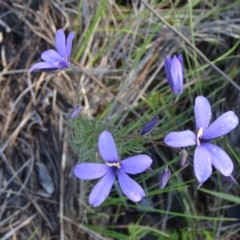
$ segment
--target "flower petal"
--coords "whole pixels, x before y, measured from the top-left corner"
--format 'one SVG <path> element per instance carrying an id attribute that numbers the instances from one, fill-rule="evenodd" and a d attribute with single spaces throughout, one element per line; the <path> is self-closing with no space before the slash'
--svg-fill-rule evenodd
<path id="1" fill-rule="evenodd" d="M 35 70 L 39 70 L 43 71 L 45 70 L 52 71 L 50 70 L 54 71 L 58 69 L 54 68 L 52 64 L 45 62 L 40 62 L 35 64 L 30 68 L 29 73 L 30 71 L 30 73 Z"/>
<path id="2" fill-rule="evenodd" d="M 174 91 L 174 87 L 171 73 L 171 67 L 172 59 L 170 57 L 166 57 L 164 62 L 164 66 L 166 77 L 172 91 L 172 92 Z"/>
<path id="3" fill-rule="evenodd" d="M 172 132 L 167 135 L 164 140 L 165 143 L 170 146 L 175 147 L 184 147 L 191 146 L 196 144 L 196 134 L 194 132 L 187 130 L 186 131 Z"/>
<path id="4" fill-rule="evenodd" d="M 56 34 L 55 37 L 55 46 L 59 54 L 65 59 L 67 59 L 66 43 L 66 40 L 65 35 L 62 29 L 59 29 Z"/>
<path id="5" fill-rule="evenodd" d="M 195 105 L 194 110 L 195 114 L 196 128 L 198 130 L 202 127 L 204 132 L 206 128 L 207 128 L 210 122 L 211 116 L 211 107 L 208 100 L 205 97 L 201 96 L 197 96 L 195 100 Z"/>
<path id="6" fill-rule="evenodd" d="M 125 172 L 126 173 L 132 174 L 136 174 L 140 173 L 144 171 L 150 167 L 152 163 L 152 159 L 149 156 L 145 155 L 139 155 L 131 157 L 130 157 L 122 161 L 121 162 L 121 170 Z"/>
<path id="7" fill-rule="evenodd" d="M 96 179 L 101 177 L 105 175 L 110 169 L 110 167 L 105 164 L 93 163 L 80 163 L 74 167 L 74 172 L 75 176 L 79 178 L 80 179 L 87 180 Z"/>
<path id="8" fill-rule="evenodd" d="M 51 50 L 44 51 L 41 55 L 42 60 L 44 60 L 46 62 L 57 65 L 58 62 L 62 60 L 62 58 L 59 54 L 59 53 L 54 50 L 50 49 Z"/>
<path id="9" fill-rule="evenodd" d="M 111 133 L 105 130 L 100 135 L 98 141 L 98 147 L 100 154 L 104 161 L 109 162 L 117 162 L 118 160 L 118 155 L 115 143 Z"/>
<path id="10" fill-rule="evenodd" d="M 145 195 L 144 191 L 140 185 L 132 179 L 120 169 L 117 171 L 118 179 L 119 183 L 121 188 L 123 192 L 128 198 L 134 202 L 139 202 Z"/>
<path id="11" fill-rule="evenodd" d="M 183 73 L 182 66 L 180 62 L 176 56 L 174 56 L 172 60 L 171 67 L 171 73 L 173 84 L 173 93 L 178 96 L 182 93 L 183 89 Z"/>
<path id="12" fill-rule="evenodd" d="M 179 54 L 178 57 L 177 57 L 183 68 L 183 59 L 182 54 Z"/>
<path id="13" fill-rule="evenodd" d="M 232 173 L 233 169 L 233 165 L 232 161 L 225 151 L 218 147 L 218 146 L 208 143 L 203 143 L 205 144 L 202 144 L 208 151 L 210 153 L 213 166 L 225 176 L 230 176 Z"/>
<path id="14" fill-rule="evenodd" d="M 67 55 L 69 59 L 71 54 L 72 48 L 72 42 L 75 36 L 75 32 L 71 32 L 68 36 L 67 38 L 67 42 L 66 49 L 67 47 L 66 51 L 67 49 Z"/>
<path id="15" fill-rule="evenodd" d="M 200 145 L 196 147 L 194 155 L 194 169 L 195 175 L 199 182 L 202 183 L 206 181 L 210 176 L 212 172 L 212 167 L 211 156 L 207 149 L 203 146 Z"/>
<path id="16" fill-rule="evenodd" d="M 184 79 L 184 69 L 183 58 L 182 54 L 179 54 L 178 59 L 181 64 L 182 68 L 182 69 L 183 81 Z"/>
<path id="17" fill-rule="evenodd" d="M 92 206 L 96 207 L 103 203 L 103 202 L 108 196 L 109 195 L 114 182 L 115 176 L 115 172 L 113 168 L 112 168 L 94 187 L 91 192 L 89 196 L 89 202 Z"/>
<path id="18" fill-rule="evenodd" d="M 201 138 L 206 139 L 211 139 L 219 137 L 224 135 L 228 133 L 232 130 L 237 126 L 239 122 L 238 118 L 233 111 L 229 111 L 223 114 L 219 117 L 206 129 L 201 137 Z"/>

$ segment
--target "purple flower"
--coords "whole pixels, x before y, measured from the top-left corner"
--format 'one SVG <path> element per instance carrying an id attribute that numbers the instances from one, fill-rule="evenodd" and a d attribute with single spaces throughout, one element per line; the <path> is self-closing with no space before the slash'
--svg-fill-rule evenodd
<path id="1" fill-rule="evenodd" d="M 187 130 L 188 131 L 172 132 L 165 137 L 164 142 L 168 145 L 174 147 L 185 147 L 195 145 L 197 145 L 194 155 L 194 169 L 195 175 L 199 182 L 202 183 L 207 180 L 210 176 L 212 172 L 212 165 L 226 177 L 230 177 L 233 170 L 233 164 L 230 158 L 227 153 L 217 146 L 210 143 L 210 140 L 224 135 L 228 133 L 232 130 L 237 126 L 239 121 L 238 118 L 233 111 L 229 111 L 223 114 L 219 117 L 209 126 L 210 121 L 211 117 L 211 107 L 207 99 L 202 96 L 198 96 L 195 100 L 195 107 L 194 109 L 195 113 L 196 125 L 197 133 Z"/>
<path id="2" fill-rule="evenodd" d="M 74 36 L 75 38 L 75 33 L 71 32 L 67 38 L 67 41 L 65 35 L 62 29 L 59 29 L 56 34 L 55 39 L 55 44 L 57 51 L 51 49 L 43 52 L 41 56 L 41 57 L 44 62 L 40 62 L 33 65 L 29 71 L 30 72 L 39 69 L 42 71 L 50 72 L 55 71 L 61 69 L 65 69 L 69 68 L 70 62 L 70 57 L 72 49 L 72 43 Z"/>
<path id="3" fill-rule="evenodd" d="M 74 173 L 77 177 L 81 179 L 88 180 L 94 179 L 102 177 L 102 179 L 95 185 L 90 194 L 89 198 L 89 202 L 92 206 L 96 207 L 100 205 L 109 195 L 115 179 L 116 174 L 117 175 L 120 186 L 123 192 L 128 198 L 134 202 L 139 202 L 145 195 L 144 191 L 141 186 L 127 175 L 126 173 L 131 174 L 137 174 L 142 172 L 149 168 L 152 163 L 152 159 L 146 155 L 139 155 L 128 158 L 122 161 L 118 161 L 118 155 L 116 146 L 113 138 L 111 134 L 107 131 L 103 131 L 100 135 L 98 141 L 98 148 L 101 156 L 105 162 L 105 164 L 93 163 L 83 163 L 76 165 L 74 169 Z"/>
<path id="4" fill-rule="evenodd" d="M 176 96 L 180 96 L 183 90 L 183 82 L 184 78 L 183 61 L 182 56 L 181 54 L 177 57 L 178 56 L 174 56 L 172 60 L 170 57 L 166 57 L 164 63 L 165 73 L 169 84 L 172 91 Z"/>

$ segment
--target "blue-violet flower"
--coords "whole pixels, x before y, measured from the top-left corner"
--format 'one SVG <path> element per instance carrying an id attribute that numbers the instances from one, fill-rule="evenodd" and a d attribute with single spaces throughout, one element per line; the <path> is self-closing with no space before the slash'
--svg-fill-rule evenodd
<path id="1" fill-rule="evenodd" d="M 149 168 L 152 163 L 152 159 L 146 155 L 139 155 L 128 158 L 122 161 L 118 161 L 118 154 L 116 146 L 113 138 L 110 132 L 104 130 L 100 135 L 98 141 L 98 146 L 99 152 L 101 156 L 105 162 L 105 164 L 95 163 L 81 163 L 75 166 L 74 173 L 78 178 L 86 180 L 96 179 L 102 177 L 102 178 L 94 187 L 91 192 L 89 196 L 89 202 L 92 206 L 96 207 L 103 203 L 103 202 L 109 195 L 115 179 L 116 174 L 117 175 L 120 187 L 125 195 L 134 202 L 139 202 L 145 195 L 144 191 L 141 186 L 127 175 L 126 173 L 131 174 L 137 174 L 142 172 Z"/>
<path id="2" fill-rule="evenodd" d="M 56 34 L 55 39 L 55 46 L 57 50 L 58 51 L 56 51 L 52 49 L 45 51 L 41 54 L 41 57 L 44 62 L 40 62 L 33 65 L 29 71 L 30 72 L 39 69 L 42 71 L 50 72 L 55 71 L 61 69 L 65 69 L 69 68 L 70 64 L 70 57 L 72 49 L 72 42 L 75 36 L 75 32 L 71 32 L 66 39 L 65 35 L 62 29 L 59 29 Z"/>
<path id="3" fill-rule="evenodd" d="M 172 147 L 185 147 L 195 145 L 197 145 L 194 155 L 194 169 L 195 175 L 198 180 L 201 184 L 207 180 L 210 176 L 212 172 L 212 165 L 226 177 L 230 177 L 233 170 L 233 165 L 232 161 L 225 151 L 217 146 L 210 143 L 210 140 L 224 135 L 228 133 L 232 130 L 237 126 L 239 121 L 238 118 L 233 111 L 229 111 L 223 114 L 219 117 L 209 126 L 210 121 L 211 117 L 211 107 L 207 99 L 202 96 L 198 96 L 195 100 L 195 106 L 194 108 L 197 134 L 189 130 L 177 132 L 171 132 L 165 137 L 164 142 L 168 145 Z"/>
<path id="4" fill-rule="evenodd" d="M 181 53 L 178 57 L 176 56 L 174 56 L 172 60 L 170 57 L 166 57 L 164 62 L 165 74 L 171 89 L 174 95 L 178 96 L 176 97 L 180 96 L 183 90 L 184 73 L 183 66 L 183 59 Z"/>

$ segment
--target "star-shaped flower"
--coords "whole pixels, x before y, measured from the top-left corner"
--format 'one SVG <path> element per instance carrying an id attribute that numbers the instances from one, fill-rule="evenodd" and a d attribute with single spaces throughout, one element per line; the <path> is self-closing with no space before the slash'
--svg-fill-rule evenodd
<path id="1" fill-rule="evenodd" d="M 142 172 L 148 169 L 152 165 L 152 160 L 149 156 L 145 155 L 139 155 L 128 158 L 122 161 L 118 161 L 118 155 L 116 146 L 113 138 L 111 134 L 107 131 L 103 131 L 100 135 L 98 141 L 98 146 L 99 152 L 101 156 L 105 162 L 105 164 L 95 163 L 83 163 L 76 165 L 74 169 L 74 173 L 77 177 L 81 179 L 88 180 L 94 179 L 102 177 L 102 179 L 95 185 L 90 194 L 89 198 L 89 202 L 92 206 L 96 207 L 100 205 L 109 195 L 115 179 L 116 174 L 117 175 L 119 184 L 123 192 L 128 198 L 134 202 L 139 202 L 145 195 L 144 191 L 141 186 L 127 175 L 126 173 L 131 174 L 137 174 Z"/>
<path id="2" fill-rule="evenodd" d="M 39 69 L 42 71 L 52 72 L 61 69 L 65 69 L 69 68 L 70 64 L 70 57 L 72 49 L 72 43 L 74 36 L 75 38 L 75 33 L 71 32 L 67 38 L 67 40 L 64 33 L 62 29 L 59 29 L 56 34 L 55 39 L 55 46 L 57 50 L 58 51 L 56 51 L 52 49 L 45 51 L 41 54 L 41 57 L 44 62 L 40 62 L 33 65 L 29 71 L 30 72 Z"/>
<path id="3" fill-rule="evenodd" d="M 195 145 L 197 145 L 194 155 L 194 169 L 195 175 L 198 180 L 201 184 L 209 178 L 212 172 L 212 165 L 226 177 L 230 177 L 232 173 L 233 169 L 233 164 L 230 158 L 225 151 L 217 146 L 210 143 L 210 140 L 224 135 L 228 133 L 232 130 L 237 126 L 239 121 L 238 118 L 233 111 L 229 111 L 223 114 L 219 117 L 209 126 L 210 121 L 211 117 L 211 107 L 207 99 L 202 96 L 198 96 L 195 100 L 195 109 L 194 107 L 196 124 L 197 133 L 187 130 L 188 131 L 172 132 L 165 137 L 164 142 L 168 145 L 174 147 L 185 147 Z"/>
<path id="4" fill-rule="evenodd" d="M 176 56 L 175 56 L 171 59 L 170 57 L 166 57 L 164 63 L 165 72 L 168 82 L 173 93 L 173 94 L 177 96 L 177 97 L 180 96 L 183 90 L 183 82 L 184 78 L 183 61 L 181 53 L 178 57 Z"/>

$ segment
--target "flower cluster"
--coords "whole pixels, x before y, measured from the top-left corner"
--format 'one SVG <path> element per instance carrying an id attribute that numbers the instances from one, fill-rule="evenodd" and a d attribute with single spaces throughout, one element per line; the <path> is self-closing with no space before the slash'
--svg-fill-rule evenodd
<path id="1" fill-rule="evenodd" d="M 182 148 L 180 155 L 180 164 L 183 168 L 187 161 L 188 154 L 185 148 L 195 145 L 193 165 L 195 175 L 200 184 L 204 183 L 211 175 L 213 165 L 230 183 L 237 184 L 232 175 L 233 169 L 233 165 L 232 161 L 225 151 L 219 147 L 211 143 L 211 140 L 225 135 L 235 128 L 238 124 L 239 120 L 233 111 L 229 111 L 223 114 L 210 124 L 212 114 L 210 105 L 207 99 L 203 96 L 198 96 L 195 100 L 195 104 L 194 109 L 196 125 L 196 132 L 188 130 L 168 133 L 164 139 L 164 143 L 169 146 L 175 148 Z M 89 196 L 89 202 L 92 206 L 96 207 L 103 203 L 110 193 L 116 177 L 117 177 L 121 190 L 126 197 L 134 202 L 139 202 L 145 195 L 143 188 L 135 181 L 128 176 L 128 174 L 137 174 L 151 170 L 152 159 L 149 156 L 142 154 L 130 157 L 120 161 L 119 160 L 117 149 L 112 134 L 105 130 L 100 135 L 98 139 L 98 149 L 104 163 L 81 163 L 75 166 L 74 171 L 75 176 L 84 180 L 89 180 L 101 178 L 99 182 L 93 188 Z M 57 51 L 53 50 L 48 50 L 42 53 L 41 57 L 44 62 L 37 63 L 31 67 L 30 72 L 37 70 L 51 72 L 63 69 L 68 69 L 70 65 L 70 57 L 72 49 L 72 42 L 75 36 L 75 32 L 71 32 L 66 39 L 64 32 L 61 29 L 57 31 L 55 38 L 55 44 Z M 166 57 L 164 62 L 164 66 L 166 77 L 172 92 L 178 99 L 183 91 L 184 78 L 183 58 L 181 54 L 172 58 Z M 155 116 L 141 128 L 139 135 L 144 136 L 153 131 L 160 121 L 160 116 Z M 167 166 L 160 172 L 159 179 L 159 189 L 164 188 L 168 182 L 171 175 L 170 171 Z M 81 105 L 77 104 L 72 110 L 70 114 L 70 119 L 75 119 L 81 114 Z"/>

